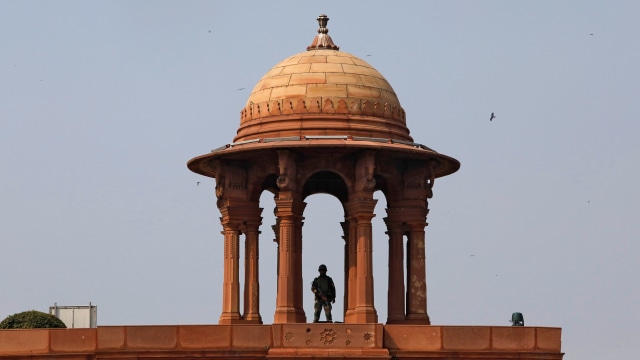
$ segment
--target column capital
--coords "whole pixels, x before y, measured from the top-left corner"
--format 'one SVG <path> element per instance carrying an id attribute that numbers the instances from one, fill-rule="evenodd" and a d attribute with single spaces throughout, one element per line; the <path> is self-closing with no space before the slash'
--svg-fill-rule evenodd
<path id="1" fill-rule="evenodd" d="M 387 228 L 387 234 L 391 235 L 395 234 L 400 235 L 404 235 L 408 230 L 405 223 L 401 217 L 394 216 L 394 217 L 389 216 L 384 218 L 383 219 Z M 387 213 L 388 211 L 390 209 L 387 209 Z"/>
<path id="2" fill-rule="evenodd" d="M 229 225 L 237 228 L 239 226 L 244 223 L 247 224 L 256 224 L 259 226 L 262 222 L 261 214 L 263 209 L 259 207 L 259 202 L 235 199 L 226 199 L 223 204 L 219 208 L 221 215 L 220 221 L 223 226 Z"/>
<path id="3" fill-rule="evenodd" d="M 306 206 L 306 204 L 301 198 L 298 194 L 287 191 L 285 192 L 280 192 L 278 197 L 276 197 L 275 202 L 276 204 L 275 215 L 280 218 L 286 218 L 294 216 L 299 216 L 301 217 Z"/>
<path id="4" fill-rule="evenodd" d="M 354 198 L 349 200 L 345 205 L 346 212 L 348 217 L 357 217 L 355 218 L 369 217 L 369 219 L 375 217 L 374 211 L 378 200 L 372 197 Z"/>
<path id="5" fill-rule="evenodd" d="M 426 220 L 429 210 L 425 202 L 421 201 L 418 204 L 413 201 L 409 201 L 407 202 L 402 202 L 386 209 L 388 216 L 388 223 L 401 222 L 408 225 L 419 224 L 426 226 Z"/>

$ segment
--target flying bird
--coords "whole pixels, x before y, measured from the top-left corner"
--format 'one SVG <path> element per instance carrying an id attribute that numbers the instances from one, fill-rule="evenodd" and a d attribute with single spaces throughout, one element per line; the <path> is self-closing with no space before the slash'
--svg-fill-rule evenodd
<path id="1" fill-rule="evenodd" d="M 495 118 L 496 118 L 496 117 L 492 111 L 490 118 L 490 122 L 491 121 Z"/>
<path id="2" fill-rule="evenodd" d="M 241 88 L 236 89 L 237 91 L 246 89 L 243 87 Z"/>

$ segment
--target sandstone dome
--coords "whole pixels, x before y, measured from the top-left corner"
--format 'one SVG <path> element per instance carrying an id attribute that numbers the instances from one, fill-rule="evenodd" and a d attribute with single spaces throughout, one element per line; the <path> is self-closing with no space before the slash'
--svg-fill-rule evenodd
<path id="1" fill-rule="evenodd" d="M 406 124 L 406 115 L 393 88 L 380 72 L 361 58 L 340 50 L 328 34 L 326 15 L 320 15 L 318 33 L 307 50 L 288 57 L 271 68 L 256 84 L 240 113 L 240 125 L 232 142 L 214 149 L 209 153 L 191 159 L 188 163 L 190 170 L 213 178 L 226 164 L 241 163 L 247 166 L 259 158 L 262 165 L 276 161 L 282 151 L 293 151 L 301 158 L 312 158 L 322 153 L 329 153 L 338 158 L 351 156 L 364 151 L 377 152 L 380 161 L 401 164 L 429 164 L 435 177 L 442 177 L 457 171 L 460 165 L 458 161 L 414 141 Z"/>
<path id="2" fill-rule="evenodd" d="M 290 56 L 273 67 L 257 82 L 241 112 L 240 126 L 233 142 L 238 142 L 258 139 L 297 136 L 355 136 L 413 141 L 406 126 L 405 113 L 392 87 L 382 74 L 361 58 L 339 50 L 328 35 L 326 27 L 321 24 L 318 34 L 306 51 Z"/>

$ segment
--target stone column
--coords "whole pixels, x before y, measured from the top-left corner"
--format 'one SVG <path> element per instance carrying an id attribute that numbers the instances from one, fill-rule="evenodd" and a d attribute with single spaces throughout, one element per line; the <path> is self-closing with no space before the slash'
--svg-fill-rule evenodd
<path id="1" fill-rule="evenodd" d="M 295 310 L 297 314 L 301 314 L 304 318 L 303 322 L 306 322 L 306 318 L 303 305 L 303 291 L 309 291 L 309 288 L 305 288 L 303 283 L 302 270 L 303 265 L 302 262 L 303 259 L 302 252 L 303 243 L 302 238 L 303 217 L 300 217 L 296 224 L 296 233 L 294 250 L 295 266 L 294 270 L 295 292 Z"/>
<path id="2" fill-rule="evenodd" d="M 275 272 L 276 278 L 277 280 L 279 276 L 280 262 L 280 256 L 279 258 L 280 250 L 279 252 L 280 243 L 279 238 L 280 234 L 279 227 L 280 229 L 279 223 L 279 219 L 276 217 L 275 225 L 271 227 L 274 232 L 274 237 L 273 241 L 276 245 L 276 265 L 275 269 L 273 269 Z M 276 209 L 274 209 L 274 215 L 276 215 L 277 217 Z M 276 280 L 276 287 L 278 285 Z M 277 292 L 277 287 L 276 289 L 276 294 Z"/>
<path id="3" fill-rule="evenodd" d="M 244 296 L 244 309 L 243 318 L 245 322 L 252 323 L 263 324 L 259 310 L 259 301 L 260 297 L 259 278 L 259 224 L 251 223 L 245 225 L 245 262 L 244 267 L 245 271 Z"/>
<path id="4" fill-rule="evenodd" d="M 357 220 L 356 231 L 356 266 L 355 307 L 353 311 L 345 322 L 352 323 L 377 323 L 378 319 L 376 310 L 374 306 L 374 291 L 372 251 L 372 230 L 371 219 L 375 216 L 373 211 L 377 202 L 373 197 L 366 198 L 359 197 L 350 202 L 348 211 L 352 219 Z"/>
<path id="5" fill-rule="evenodd" d="M 245 200 L 247 196 L 246 176 L 246 170 L 240 167 L 223 165 L 219 168 L 216 177 L 216 204 L 221 214 L 220 222 L 223 228 L 224 242 L 224 270 L 222 312 L 219 322 L 221 324 L 229 324 L 242 322 L 240 311 L 239 253 L 241 228 L 246 218 L 255 218 L 247 215 L 255 213 L 255 209 L 259 209 L 257 202 L 253 203 Z"/>
<path id="6" fill-rule="evenodd" d="M 405 288 L 404 265 L 404 243 L 403 245 L 404 230 L 403 223 L 392 219 L 392 209 L 386 209 L 390 216 L 385 219 L 387 227 L 387 233 L 389 237 L 388 270 L 388 311 L 387 324 L 402 323 L 405 321 Z"/>
<path id="7" fill-rule="evenodd" d="M 279 221 L 279 258 L 278 285 L 274 323 L 301 323 L 306 322 L 306 317 L 300 301 L 300 297 L 296 292 L 301 290 L 298 282 L 301 276 L 298 272 L 299 257 L 298 252 L 300 244 L 299 231 L 303 210 L 306 204 L 304 202 L 293 197 L 294 195 L 289 192 L 281 192 L 276 200 L 277 210 L 277 217 Z"/>
<path id="8" fill-rule="evenodd" d="M 346 313 L 348 308 L 349 300 L 349 270 L 350 266 L 349 255 L 349 221 L 345 221 L 340 223 L 343 233 L 342 239 L 345 243 L 344 248 L 344 267 L 343 272 L 344 272 L 343 307 L 343 320 L 346 316 Z"/>
<path id="9" fill-rule="evenodd" d="M 405 323 L 426 325 L 431 324 L 427 312 L 427 296 L 425 250 L 425 228 L 427 224 L 426 219 L 429 211 L 428 206 L 428 200 L 433 194 L 432 188 L 434 184 L 435 177 L 433 169 L 436 164 L 431 161 L 411 163 L 402 173 L 403 190 L 402 199 L 393 205 L 396 210 L 395 219 L 401 219 L 408 231 L 407 249 L 406 304 L 406 318 Z"/>
<path id="10" fill-rule="evenodd" d="M 356 290 L 357 292 L 357 218 L 349 218 L 348 223 L 348 236 L 346 245 L 347 251 L 347 265 L 348 271 L 346 275 L 346 284 L 345 315 L 345 322 L 349 319 L 353 317 L 353 314 L 356 307 L 357 299 Z"/>
<path id="11" fill-rule="evenodd" d="M 407 261 L 407 306 L 406 323 L 429 325 L 430 321 L 427 312 L 427 296 L 426 275 L 425 252 L 425 239 L 426 213 L 419 219 L 408 220 L 409 230 L 407 249 L 408 256 Z"/>
<path id="12" fill-rule="evenodd" d="M 228 224 L 224 226 L 223 233 L 224 237 L 224 262 L 223 297 L 222 304 L 223 310 L 219 320 L 219 324 L 229 324 L 242 322 L 239 310 L 239 237 L 240 231 Z"/>

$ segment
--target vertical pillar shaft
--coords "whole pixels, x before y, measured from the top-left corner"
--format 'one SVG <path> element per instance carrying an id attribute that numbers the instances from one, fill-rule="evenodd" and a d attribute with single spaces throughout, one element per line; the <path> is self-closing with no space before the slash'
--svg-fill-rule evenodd
<path id="1" fill-rule="evenodd" d="M 411 223 L 408 240 L 407 279 L 407 311 L 406 318 L 407 322 L 418 324 L 431 324 L 427 312 L 427 298 L 426 275 L 425 252 L 425 233 L 424 229 L 426 225 L 424 220 L 420 223 Z"/>
<path id="2" fill-rule="evenodd" d="M 346 313 L 348 309 L 349 299 L 349 270 L 350 266 L 349 255 L 349 221 L 340 222 L 343 232 L 342 238 L 345 242 L 344 249 L 344 262 L 343 275 L 344 279 L 343 306 L 343 320 L 346 316 Z"/>
<path id="3" fill-rule="evenodd" d="M 294 254 L 295 264 L 294 271 L 295 291 L 294 289 L 295 297 L 295 310 L 297 314 L 301 314 L 305 318 L 302 322 L 306 321 L 306 317 L 304 316 L 303 299 L 303 291 L 305 290 L 303 285 L 302 270 L 302 230 L 303 222 L 300 220 L 295 223 L 296 233 L 294 250 Z"/>
<path id="4" fill-rule="evenodd" d="M 302 213 L 305 205 L 302 201 L 292 198 L 292 194 L 287 192 L 281 192 L 276 200 L 277 210 L 277 216 L 279 223 L 278 285 L 274 323 L 299 323 L 306 322 L 306 318 L 302 304 L 302 300 L 301 275 L 299 270 L 301 270 L 301 237 L 300 239 Z"/>
<path id="5" fill-rule="evenodd" d="M 280 221 L 277 217 L 274 226 L 273 224 L 272 229 L 274 232 L 275 236 L 273 240 L 276 244 L 276 269 L 275 267 L 276 279 L 280 278 L 279 277 L 280 261 L 280 242 L 279 238 L 280 234 Z M 278 281 L 276 281 L 276 295 L 277 293 L 277 286 L 279 285 Z"/>
<path id="6" fill-rule="evenodd" d="M 388 297 L 387 301 L 388 307 L 388 313 L 387 322 L 388 324 L 405 322 L 405 290 L 404 263 L 403 224 L 398 222 L 393 222 L 386 218 L 389 240 L 389 251 L 388 256 L 389 260 L 388 269 Z"/>
<path id="7" fill-rule="evenodd" d="M 351 221 L 356 222 L 355 230 L 356 280 L 355 289 L 355 293 L 350 293 L 349 300 L 355 295 L 353 311 L 349 313 L 345 320 L 348 323 L 377 323 L 378 319 L 376 310 L 374 306 L 374 293 L 372 243 L 372 230 L 371 219 L 375 216 L 373 211 L 378 200 L 372 199 L 372 193 L 362 194 L 348 204 L 347 211 Z"/>
<path id="8" fill-rule="evenodd" d="M 226 226 L 223 232 L 224 238 L 224 269 L 223 292 L 223 298 L 222 303 L 223 311 L 220 317 L 219 324 L 228 324 L 240 322 L 241 318 L 239 311 L 239 230 Z"/>
<path id="9" fill-rule="evenodd" d="M 291 219 L 280 219 L 279 234 L 279 260 L 278 283 L 278 289 L 276 303 L 276 313 L 274 319 L 274 323 L 280 323 L 295 322 L 295 305 L 295 295 L 294 258 L 293 239 L 295 230 Z"/>
<path id="10" fill-rule="evenodd" d="M 258 225 L 254 224 L 246 225 L 245 252 L 245 269 L 244 298 L 244 309 L 243 318 L 245 322 L 262 324 L 262 320 L 259 310 L 260 291 L 259 286 L 259 246 L 258 242 L 259 236 Z"/>
<path id="11" fill-rule="evenodd" d="M 357 302 L 355 312 L 357 322 L 364 323 L 377 323 L 377 313 L 374 307 L 374 289 L 373 272 L 372 249 L 372 233 L 371 218 L 367 219 L 359 218 L 358 224 L 357 251 Z"/>
<path id="12" fill-rule="evenodd" d="M 346 245 L 348 253 L 347 258 L 348 263 L 347 286 L 346 299 L 347 303 L 345 305 L 346 309 L 345 314 L 345 322 L 353 317 L 357 302 L 356 286 L 357 284 L 357 221 L 354 217 L 349 220 L 348 240 Z"/>

